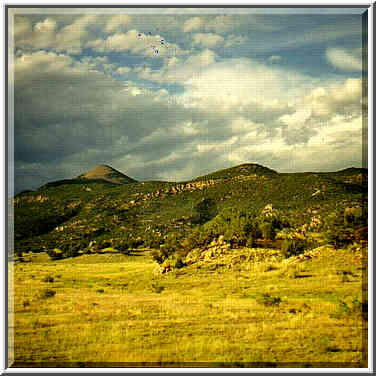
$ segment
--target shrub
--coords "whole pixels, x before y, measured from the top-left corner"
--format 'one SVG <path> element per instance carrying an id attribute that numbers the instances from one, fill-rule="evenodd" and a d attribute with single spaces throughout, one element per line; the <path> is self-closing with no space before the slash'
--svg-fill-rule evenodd
<path id="1" fill-rule="evenodd" d="M 63 258 L 64 256 L 63 251 L 60 250 L 60 249 L 54 248 L 56 249 L 48 250 L 47 253 L 53 261 L 54 260 L 59 260 Z"/>
<path id="2" fill-rule="evenodd" d="M 276 296 L 273 296 L 267 293 L 263 293 L 265 294 L 261 294 L 261 296 L 256 299 L 257 303 L 262 304 L 266 306 L 279 306 L 279 305 L 281 302 L 281 298 Z"/>
<path id="3" fill-rule="evenodd" d="M 249 235 L 246 243 L 246 246 L 250 248 L 254 247 L 255 243 L 255 239 L 250 235 L 250 237 Z"/>
<path id="4" fill-rule="evenodd" d="M 44 289 L 40 291 L 39 297 L 42 298 L 47 298 L 54 297 L 56 295 L 56 291 L 51 289 Z"/>
<path id="5" fill-rule="evenodd" d="M 193 220 L 197 223 L 201 223 L 201 224 L 206 222 L 217 215 L 218 212 L 216 202 L 214 199 L 209 198 L 205 198 L 197 204 L 194 208 L 197 214 Z"/>
<path id="6" fill-rule="evenodd" d="M 183 262 L 181 257 L 178 257 L 176 260 L 175 265 L 174 263 L 174 268 L 175 268 L 179 269 L 184 267 L 185 265 L 185 263 Z"/>
<path id="7" fill-rule="evenodd" d="M 156 250 L 151 253 L 151 255 L 152 259 L 159 264 L 162 264 L 164 260 L 164 256 L 162 254 L 159 250 Z"/>
<path id="8" fill-rule="evenodd" d="M 180 244 L 180 235 L 175 233 L 172 234 L 168 234 L 163 245 L 162 243 L 159 250 L 153 251 L 151 255 L 154 261 L 155 261 L 159 264 L 161 264 L 172 255 L 182 253 L 187 253 L 187 250 L 182 249 L 181 245 Z"/>
<path id="9" fill-rule="evenodd" d="M 152 291 L 158 294 L 162 292 L 164 289 L 165 291 L 165 287 L 156 282 L 157 283 L 152 283 L 151 288 Z"/>
<path id="10" fill-rule="evenodd" d="M 340 300 L 338 303 L 337 311 L 331 314 L 331 316 L 338 319 L 344 316 L 355 315 L 359 315 L 364 319 L 362 320 L 368 321 L 368 302 L 367 300 L 363 301 L 359 301 L 357 297 L 356 297 L 352 299 L 351 303 L 347 303 L 343 300 Z"/>
<path id="11" fill-rule="evenodd" d="M 352 243 L 358 238 L 360 238 L 362 229 L 366 228 L 367 224 L 367 212 L 366 208 L 357 207 L 351 208 L 348 207 L 342 211 L 338 210 L 332 213 L 326 218 L 325 225 L 325 237 L 329 244 L 333 245 L 337 248 L 347 246 Z"/>
<path id="12" fill-rule="evenodd" d="M 327 216 L 325 224 L 325 237 L 329 244 L 333 245 L 337 248 L 351 244 L 354 239 L 354 230 L 350 227 L 346 227 L 345 224 L 348 221 L 344 219 L 344 214 L 338 211 L 337 211 Z"/>
<path id="13" fill-rule="evenodd" d="M 113 247 L 119 251 L 120 252 L 126 255 L 129 255 L 130 251 L 128 242 L 122 239 L 123 240 L 118 240 L 117 238 L 117 240 L 113 242 Z"/>
<path id="14" fill-rule="evenodd" d="M 290 226 L 288 221 L 286 217 L 282 215 L 280 211 L 273 208 L 271 204 L 268 204 L 261 212 L 257 218 L 257 222 L 263 238 L 269 240 L 274 240 L 277 231 Z"/>
<path id="15" fill-rule="evenodd" d="M 264 222 L 260 225 L 260 229 L 262 233 L 262 237 L 265 239 L 272 240 L 274 240 L 275 236 L 275 230 L 271 222 Z"/>
<path id="16" fill-rule="evenodd" d="M 149 233 L 145 235 L 144 242 L 144 246 L 148 248 L 154 249 L 159 247 L 161 243 L 161 237 Z"/>
<path id="17" fill-rule="evenodd" d="M 42 280 L 43 282 L 47 282 L 50 283 L 54 282 L 54 278 L 52 276 L 48 275 L 49 276 L 45 276 Z"/>
<path id="18" fill-rule="evenodd" d="M 284 239 L 282 242 L 281 251 L 282 255 L 287 258 L 289 257 L 298 255 L 304 252 L 308 247 L 307 241 L 306 240 L 298 239 Z"/>

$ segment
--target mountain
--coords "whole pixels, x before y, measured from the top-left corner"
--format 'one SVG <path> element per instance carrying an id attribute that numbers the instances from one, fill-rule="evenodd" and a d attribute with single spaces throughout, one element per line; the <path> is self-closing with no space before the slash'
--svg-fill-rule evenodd
<path id="1" fill-rule="evenodd" d="M 80 175 L 77 179 L 98 180 L 102 180 L 110 183 L 117 184 L 124 184 L 135 183 L 136 181 L 113 168 L 107 165 L 99 165 L 84 174 Z"/>
<path id="2" fill-rule="evenodd" d="M 269 168 L 263 166 L 256 163 L 246 163 L 237 166 L 219 170 L 215 172 L 205 175 L 199 177 L 194 180 L 215 179 L 213 180 L 220 179 L 232 178 L 236 176 L 247 176 L 251 175 L 264 176 L 268 176 L 277 175 L 277 172 Z"/>
<path id="3" fill-rule="evenodd" d="M 73 185 L 91 184 L 95 183 L 121 185 L 125 184 L 136 183 L 137 181 L 127 176 L 113 168 L 107 165 L 99 165 L 94 168 L 83 174 L 75 178 L 71 179 L 66 179 L 50 182 L 43 185 L 39 190 L 44 190 L 49 188 L 56 187 L 63 185 Z"/>
<path id="4" fill-rule="evenodd" d="M 14 197 L 14 225 L 15 249 L 19 251 L 58 248 L 73 251 L 87 247 L 94 242 L 99 249 L 110 246 L 119 246 L 125 239 L 132 238 L 145 245 L 150 244 L 150 240 L 163 241 L 167 235 L 176 232 L 190 233 L 195 226 L 195 218 L 200 202 L 216 206 L 209 211 L 217 213 L 236 210 L 258 213 L 268 204 L 284 213 L 292 226 L 300 226 L 311 221 L 314 216 L 326 217 L 335 211 L 357 206 L 364 207 L 367 203 L 367 171 L 355 169 L 339 172 L 317 173 L 313 172 L 301 173 L 280 173 L 256 163 L 248 163 L 207 174 L 187 182 L 176 183 L 155 181 L 137 182 L 109 166 L 101 165 L 75 178 L 46 184 L 36 191 L 25 192 Z"/>

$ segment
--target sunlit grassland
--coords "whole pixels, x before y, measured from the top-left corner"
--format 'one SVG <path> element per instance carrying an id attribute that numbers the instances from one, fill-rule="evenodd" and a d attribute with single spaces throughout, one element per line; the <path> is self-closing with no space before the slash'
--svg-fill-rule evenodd
<path id="1" fill-rule="evenodd" d="M 280 258 L 256 263 L 245 262 L 230 268 L 213 264 L 192 265 L 163 275 L 156 273 L 157 264 L 152 261 L 147 251 L 137 256 L 124 256 L 120 254 L 87 255 L 59 261 L 50 261 L 47 255 L 37 253 L 32 262 L 12 264 L 14 284 L 14 366 L 53 365 L 64 367 L 77 362 L 89 364 L 100 363 L 123 365 L 162 365 L 237 366 L 282 366 L 287 365 L 299 367 L 365 367 L 367 322 L 357 302 L 365 302 L 364 286 L 366 275 L 365 263 L 367 255 L 348 250 L 336 250 L 323 248 L 322 256 L 294 264 Z M 235 252 L 247 253 L 246 249 Z"/>

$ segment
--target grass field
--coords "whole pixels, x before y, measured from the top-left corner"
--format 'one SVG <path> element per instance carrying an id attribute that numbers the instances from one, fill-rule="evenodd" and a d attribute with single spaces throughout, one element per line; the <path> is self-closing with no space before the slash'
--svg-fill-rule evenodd
<path id="1" fill-rule="evenodd" d="M 273 251 L 261 261 L 245 261 L 228 264 L 219 259 L 198 263 L 162 275 L 146 250 L 132 256 L 117 254 L 93 254 L 52 262 L 46 254 L 33 254 L 29 262 L 15 262 L 10 265 L 10 296 L 14 296 L 14 315 L 11 311 L 8 318 L 14 323 L 13 342 L 14 367 L 107 367 L 142 366 L 215 367 L 367 367 L 367 333 L 366 250 L 336 250 L 323 246 L 310 259 L 284 259 Z M 234 259 L 250 253 L 249 249 L 232 250 Z"/>

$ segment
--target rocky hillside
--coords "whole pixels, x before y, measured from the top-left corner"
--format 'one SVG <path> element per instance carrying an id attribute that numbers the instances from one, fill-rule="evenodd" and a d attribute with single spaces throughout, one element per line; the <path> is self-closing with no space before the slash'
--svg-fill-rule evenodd
<path id="1" fill-rule="evenodd" d="M 246 163 L 241 165 L 225 169 L 219 170 L 215 172 L 196 178 L 195 180 L 221 179 L 230 179 L 234 177 L 239 177 L 239 178 L 247 176 L 270 176 L 277 175 L 277 172 L 269 168 L 263 166 L 256 163 Z"/>
<path id="2" fill-rule="evenodd" d="M 221 170 L 188 182 L 176 183 L 151 181 L 147 182 L 138 182 L 108 166 L 98 166 L 92 170 L 76 178 L 49 183 L 34 192 L 29 190 L 13 198 L 15 246 L 16 251 L 37 251 L 55 248 L 70 248 L 73 254 L 79 249 L 90 247 L 99 249 L 111 246 L 120 248 L 124 242 L 136 246 L 159 246 L 168 234 L 178 232 L 188 234 L 201 222 L 227 210 L 242 210 L 250 213 L 257 212 L 269 204 L 284 214 L 292 226 L 301 226 L 317 217 L 324 218 L 336 210 L 343 210 L 347 207 L 365 206 L 367 195 L 367 173 L 356 169 L 348 170 L 344 173 L 316 173 L 282 174 L 256 164 L 245 164 L 228 169 Z"/>

